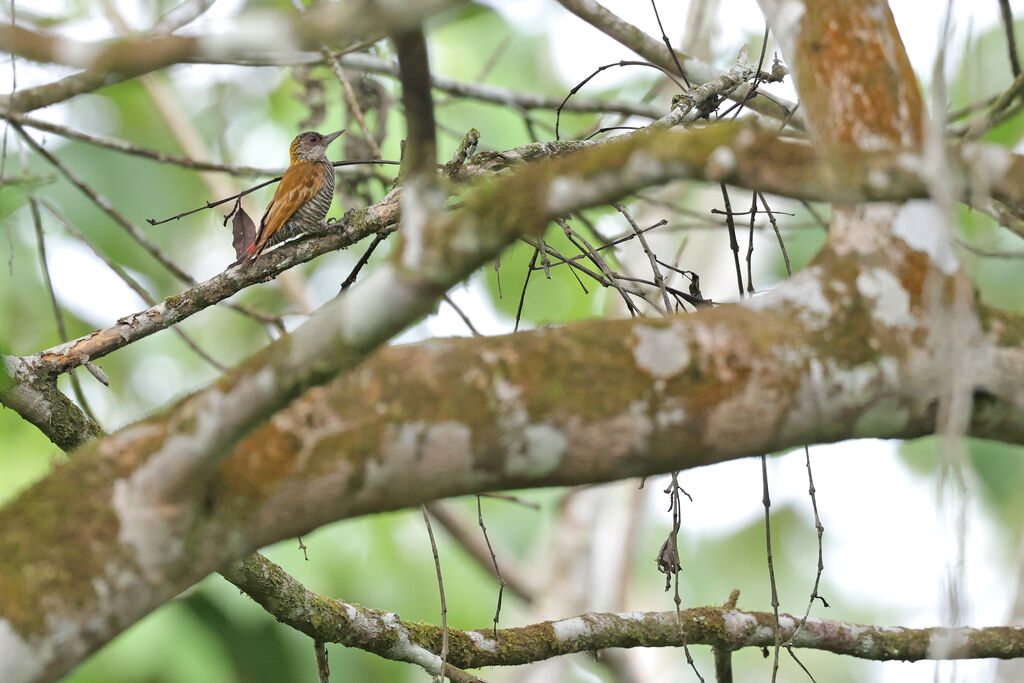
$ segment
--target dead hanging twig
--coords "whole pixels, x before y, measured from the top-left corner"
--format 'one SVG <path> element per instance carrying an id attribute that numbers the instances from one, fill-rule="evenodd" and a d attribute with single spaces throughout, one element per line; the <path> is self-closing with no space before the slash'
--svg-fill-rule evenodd
<path id="1" fill-rule="evenodd" d="M 674 600 L 676 620 L 687 662 L 699 680 L 704 683 L 704 679 L 697 668 L 688 647 L 685 630 L 682 618 L 681 599 L 679 591 L 679 575 L 682 570 L 678 545 L 678 535 L 681 524 L 681 501 L 680 492 L 692 501 L 692 497 L 679 485 L 678 476 L 678 471 L 672 473 L 671 482 L 664 492 L 669 495 L 669 508 L 672 515 L 672 528 L 666 540 L 661 547 L 656 559 L 658 570 L 666 575 L 665 592 L 674 586 Z"/>

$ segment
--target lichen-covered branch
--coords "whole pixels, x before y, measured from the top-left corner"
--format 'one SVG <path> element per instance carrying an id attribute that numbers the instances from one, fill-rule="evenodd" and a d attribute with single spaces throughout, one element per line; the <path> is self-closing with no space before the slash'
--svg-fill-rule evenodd
<path id="1" fill-rule="evenodd" d="M 675 63 L 665 44 L 653 38 L 608 10 L 594 0 L 558 0 L 559 4 L 583 20 L 651 62 L 671 71 L 676 72 Z M 729 97 L 737 101 L 745 101 L 747 107 L 764 115 L 788 122 L 798 127 L 803 126 L 802 117 L 795 104 L 776 97 L 769 97 L 761 93 L 749 98 L 751 84 L 742 84 L 729 93 Z M 677 51 L 676 55 L 690 79 L 695 85 L 705 83 L 721 76 L 719 69 Z"/>
<path id="2" fill-rule="evenodd" d="M 568 654 L 616 648 L 708 645 L 730 651 L 751 647 L 764 648 L 775 643 L 774 614 L 718 607 L 705 607 L 665 612 L 589 613 L 570 618 L 493 631 L 490 627 L 471 631 L 449 630 L 450 647 L 448 661 L 461 669 L 525 664 Z M 414 663 L 436 673 L 442 630 L 436 626 L 404 620 L 394 613 L 359 606 L 312 593 L 274 563 L 257 554 L 226 569 L 223 575 L 280 621 L 318 640 L 344 644 L 393 660 Z M 1015 658 L 1024 655 L 1024 626 L 976 628 L 925 628 L 883 627 L 809 617 L 792 640 L 793 648 L 819 650 L 877 661 L 914 661 L 943 659 Z M 779 631 L 785 640 L 794 634 L 800 619 L 789 615 L 780 615 Z"/>
<path id="3" fill-rule="evenodd" d="M 79 409 L 74 403 L 58 390 L 55 376 L 38 376 L 19 358 L 0 355 L 0 404 L 15 411 L 23 418 L 35 426 L 60 448 L 67 450 L 76 447 L 83 441 L 101 436 L 102 431 L 99 426 Z"/>

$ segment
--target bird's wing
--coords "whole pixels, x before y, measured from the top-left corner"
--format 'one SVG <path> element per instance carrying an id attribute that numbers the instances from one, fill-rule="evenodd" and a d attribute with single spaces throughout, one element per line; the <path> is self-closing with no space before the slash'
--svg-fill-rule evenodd
<path id="1" fill-rule="evenodd" d="M 291 165 L 285 173 L 274 196 L 263 215 L 255 241 L 249 249 L 250 260 L 260 253 L 272 235 L 281 228 L 300 206 L 314 197 L 322 187 L 324 176 L 320 163 L 313 161 L 303 161 Z"/>

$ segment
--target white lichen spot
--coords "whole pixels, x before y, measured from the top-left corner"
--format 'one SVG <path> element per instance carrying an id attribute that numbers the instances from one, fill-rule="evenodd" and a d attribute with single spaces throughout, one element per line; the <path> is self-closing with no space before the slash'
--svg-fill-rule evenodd
<path id="1" fill-rule="evenodd" d="M 580 617 L 575 617 L 553 622 L 551 625 L 555 635 L 559 642 L 565 643 L 571 640 L 588 634 L 590 629 L 586 621 Z"/>
<path id="2" fill-rule="evenodd" d="M 54 61 L 60 63 L 81 68 L 88 68 L 92 66 L 93 62 L 102 50 L 97 43 L 85 42 L 74 40 L 58 40 L 53 42 Z"/>
<path id="3" fill-rule="evenodd" d="M 572 206 L 579 196 L 581 189 L 579 179 L 573 177 L 561 176 L 552 180 L 548 187 L 546 207 L 549 213 L 553 215 L 560 215 L 566 212 L 565 207 Z"/>
<path id="4" fill-rule="evenodd" d="M 736 136 L 734 139 L 734 145 L 737 150 L 745 150 L 755 146 L 759 142 L 757 133 L 751 128 L 747 127 L 742 129 Z"/>
<path id="5" fill-rule="evenodd" d="M 470 428 L 457 420 L 434 423 L 425 421 L 410 421 L 386 426 L 381 437 L 381 460 L 369 460 L 366 470 L 366 484 L 368 488 L 400 487 L 425 478 L 442 478 L 469 471 L 473 468 Z"/>
<path id="6" fill-rule="evenodd" d="M 467 631 L 466 634 L 478 650 L 483 650 L 488 652 L 497 653 L 497 642 L 492 638 L 488 637 L 481 633 L 476 631 Z"/>
<path id="7" fill-rule="evenodd" d="M 562 431 L 548 424 L 541 423 L 528 425 L 523 431 L 523 447 L 520 453 L 512 455 L 507 459 L 505 469 L 508 474 L 516 476 L 543 477 L 557 469 L 567 455 L 568 439 Z"/>
<path id="8" fill-rule="evenodd" d="M 523 390 L 522 387 L 512 384 L 501 378 L 496 378 L 493 385 L 494 395 L 501 403 L 506 403 L 518 400 L 522 394 Z"/>
<path id="9" fill-rule="evenodd" d="M 452 455 L 459 456 L 460 460 L 467 457 L 471 452 L 471 431 L 467 425 L 458 421 L 450 420 L 431 425 L 426 429 L 421 447 L 421 457 L 430 462 L 441 464 Z"/>
<path id="10" fill-rule="evenodd" d="M 665 166 L 653 156 L 643 151 L 637 151 L 630 156 L 622 171 L 621 177 L 642 179 L 660 177 L 664 171 Z"/>
<path id="11" fill-rule="evenodd" d="M 878 168 L 873 168 L 868 171 L 868 174 L 866 180 L 868 187 L 875 192 L 879 192 L 890 186 L 891 182 L 888 173 Z"/>
<path id="12" fill-rule="evenodd" d="M 22 681 L 35 680 L 41 675 L 47 658 L 43 657 L 20 636 L 6 619 L 0 618 L 0 681 Z"/>
<path id="13" fill-rule="evenodd" d="M 822 329 L 829 324 L 832 312 L 832 306 L 825 294 L 818 269 L 813 267 L 786 281 L 774 290 L 745 300 L 740 304 L 752 310 L 761 311 L 780 308 L 783 304 L 788 304 L 796 308 L 796 317 L 809 329 Z"/>
<path id="14" fill-rule="evenodd" d="M 931 200 L 910 200 L 900 207 L 893 225 L 893 234 L 902 239 L 912 248 L 927 254 L 935 266 L 948 275 L 952 275 L 958 269 L 959 264 L 952 247 L 947 229 L 947 218 L 941 209 Z"/>
<path id="15" fill-rule="evenodd" d="M 722 619 L 727 632 L 733 634 L 741 634 L 747 632 L 748 629 L 756 623 L 756 619 L 751 615 L 735 610 L 730 610 L 722 613 Z"/>
<path id="16" fill-rule="evenodd" d="M 669 327 L 657 327 L 638 324 L 634 330 L 635 343 L 633 347 L 633 353 L 636 365 L 656 379 L 668 379 L 676 375 L 689 365 L 691 358 L 687 340 L 681 324 L 674 322 Z"/>
<path id="17" fill-rule="evenodd" d="M 893 327 L 913 328 L 917 323 L 910 310 L 910 296 L 899 280 L 890 272 L 881 268 L 873 268 L 861 272 L 856 279 L 856 286 L 862 296 L 875 302 L 872 310 L 874 318 L 883 324 Z"/>
<path id="18" fill-rule="evenodd" d="M 684 424 L 687 418 L 687 412 L 676 397 L 669 397 L 665 405 L 660 407 L 655 416 L 655 421 L 659 429 L 663 429 Z"/>
<path id="19" fill-rule="evenodd" d="M 720 181 L 730 174 L 736 169 L 737 159 L 735 152 L 729 147 L 724 145 L 720 145 L 712 151 L 708 158 L 705 170 L 705 174 L 708 180 Z"/>

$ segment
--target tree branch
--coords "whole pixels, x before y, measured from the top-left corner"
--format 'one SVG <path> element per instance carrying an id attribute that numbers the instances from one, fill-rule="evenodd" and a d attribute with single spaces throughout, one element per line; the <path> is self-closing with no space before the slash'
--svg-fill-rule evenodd
<path id="1" fill-rule="evenodd" d="M 672 72 L 676 71 L 675 61 L 664 43 L 653 38 L 608 10 L 593 0 L 557 0 L 566 9 L 651 62 Z M 738 102 L 745 102 L 745 106 L 767 116 L 786 121 L 798 128 L 802 127 L 802 119 L 796 111 L 796 105 L 783 99 L 760 94 L 750 97 L 751 85 L 743 84 L 730 93 L 729 97 Z M 692 83 L 705 83 L 722 75 L 719 69 L 677 51 L 676 56 L 684 68 Z"/>
<path id="2" fill-rule="evenodd" d="M 749 612 L 723 607 L 702 607 L 668 612 L 589 613 L 570 618 L 505 629 L 449 630 L 451 645 L 449 661 L 460 669 L 526 664 L 568 654 L 615 648 L 650 647 L 681 647 L 685 643 L 707 645 L 730 651 L 751 647 L 770 647 L 775 641 L 774 614 L 762 612 Z M 436 674 L 442 630 L 437 626 L 407 621 L 395 614 L 352 604 L 311 593 L 280 567 L 257 553 L 224 572 L 225 577 L 280 621 L 318 640 L 339 643 L 377 654 L 383 658 L 417 664 Z M 1024 651 L 1024 627 L 952 628 L 926 628 L 882 627 L 809 617 L 797 633 L 800 618 L 780 614 L 779 629 L 782 638 L 793 636 L 792 647 L 824 651 L 878 661 L 912 661 L 948 659 L 1014 658 Z M 676 615 L 684 622 L 681 630 Z M 953 647 L 938 646 L 949 642 Z"/>
<path id="3" fill-rule="evenodd" d="M 258 55 L 293 54 L 296 47 L 315 50 L 324 40 L 336 44 L 369 35 L 394 32 L 419 24 L 428 17 L 454 5 L 460 4 L 460 0 L 420 0 L 396 4 L 363 1 L 318 6 L 298 18 L 280 18 L 273 22 L 261 22 L 239 17 L 233 31 L 215 35 L 187 36 L 160 34 L 92 42 L 80 41 L 7 24 L 0 25 L 0 42 L 11 54 L 38 62 L 59 64 L 129 77 L 136 76 L 174 64 L 202 57 L 214 59 Z"/>

